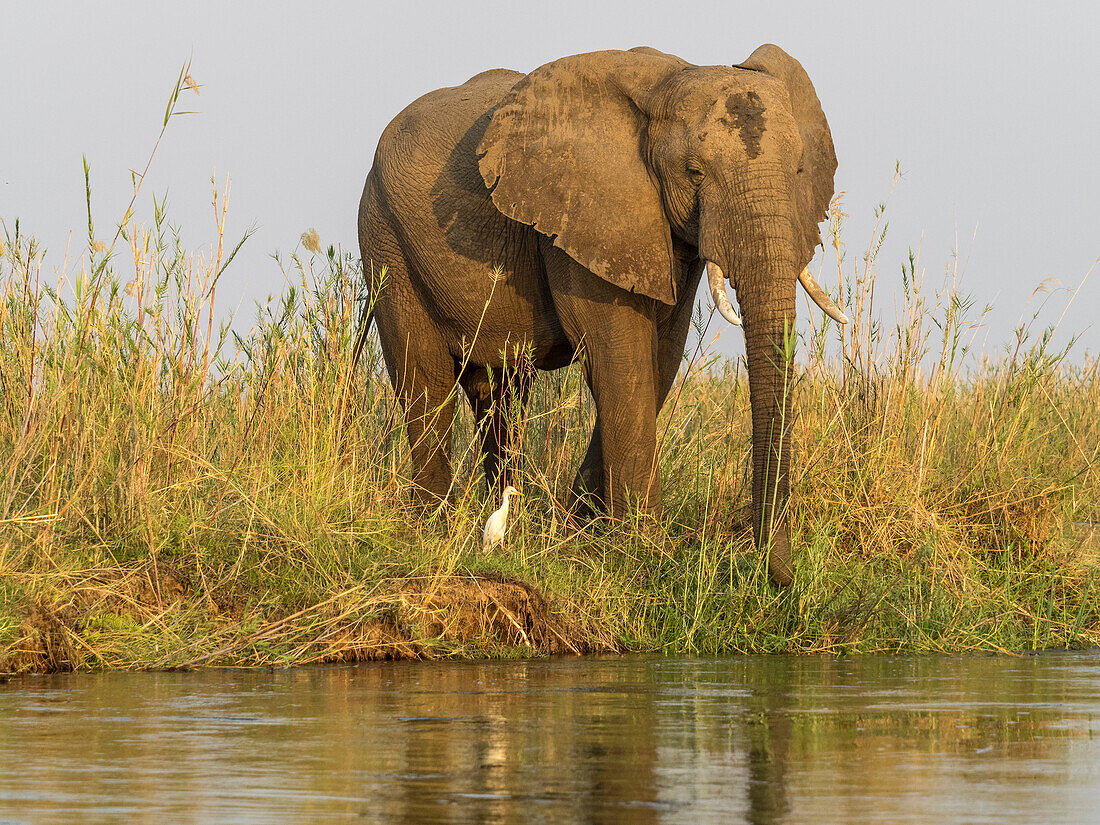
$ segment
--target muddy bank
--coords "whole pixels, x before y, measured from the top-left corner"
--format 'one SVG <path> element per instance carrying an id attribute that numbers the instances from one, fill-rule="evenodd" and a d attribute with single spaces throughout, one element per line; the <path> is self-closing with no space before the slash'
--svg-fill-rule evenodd
<path id="1" fill-rule="evenodd" d="M 0 647 L 0 673 L 119 669 L 184 669 L 211 666 L 279 666 L 316 663 L 350 663 L 386 659 L 477 658 L 622 652 L 625 646 L 559 600 L 554 600 L 530 583 L 494 574 L 456 573 L 450 575 L 394 577 L 347 587 L 322 602 L 303 604 L 295 610 L 271 606 L 271 594 L 238 586 L 205 589 L 202 575 L 164 564 L 144 563 L 125 568 L 71 571 L 54 583 L 58 598 L 41 598 L 25 606 L 15 636 Z"/>

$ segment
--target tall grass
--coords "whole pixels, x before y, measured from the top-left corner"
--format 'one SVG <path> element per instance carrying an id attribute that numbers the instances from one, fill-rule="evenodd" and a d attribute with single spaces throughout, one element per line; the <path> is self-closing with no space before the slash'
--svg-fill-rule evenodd
<path id="1" fill-rule="evenodd" d="M 155 198 L 151 226 L 139 226 L 129 206 L 110 247 L 97 241 L 90 219 L 87 252 L 49 273 L 37 241 L 5 226 L 0 280 L 0 670 L 295 663 L 390 656 L 479 655 L 626 650 L 672 653 L 1000 650 L 1100 644 L 1100 596 L 1094 583 L 1097 547 L 1087 530 L 1100 516 L 1100 365 L 1053 348 L 1051 331 L 1024 325 L 1003 356 L 976 361 L 966 351 L 980 314 L 959 290 L 956 271 L 938 291 L 928 291 L 916 255 L 902 267 L 903 301 L 885 323 L 874 295 L 883 232 L 855 262 L 843 254 L 843 205 L 834 202 L 830 239 L 850 326 L 841 330 L 812 307 L 799 346 L 791 510 L 797 572 L 793 588 L 774 591 L 751 540 L 749 403 L 743 362 L 717 358 L 712 318 L 697 312 L 696 339 L 658 424 L 666 515 L 662 522 L 576 523 L 560 504 L 594 423 L 591 403 L 576 368 L 538 377 L 513 458 L 525 495 L 503 549 L 480 553 L 480 529 L 495 504 L 483 494 L 472 417 L 462 408 L 454 421 L 454 503 L 422 518 L 406 509 L 410 469 L 402 419 L 372 337 L 358 365 L 351 358 L 364 298 L 359 261 L 308 233 L 282 266 L 288 285 L 281 297 L 260 308 L 250 329 L 214 317 L 216 287 L 240 245 L 225 237 L 228 186 L 217 197 L 213 243 L 189 252 Z"/>

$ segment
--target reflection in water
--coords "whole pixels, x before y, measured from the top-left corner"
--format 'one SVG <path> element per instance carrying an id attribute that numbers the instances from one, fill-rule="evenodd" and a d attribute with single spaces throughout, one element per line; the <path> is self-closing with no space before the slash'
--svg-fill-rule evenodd
<path id="1" fill-rule="evenodd" d="M 1100 807 L 1100 653 L 1029 656 L 817 659 L 776 657 L 711 660 L 602 659 L 485 663 L 407 663 L 269 672 L 239 671 L 27 677 L 0 684 L 0 822 L 301 822 L 342 815 L 366 822 L 710 822 L 789 823 L 812 822 L 1081 822 Z"/>

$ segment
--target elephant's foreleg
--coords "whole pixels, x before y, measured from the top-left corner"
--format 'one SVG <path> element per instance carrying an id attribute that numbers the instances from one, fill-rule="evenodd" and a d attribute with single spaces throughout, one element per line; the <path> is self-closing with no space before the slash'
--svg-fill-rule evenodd
<path id="1" fill-rule="evenodd" d="M 656 461 L 656 425 L 655 378 L 651 357 L 639 365 L 632 354 L 652 346 L 652 329 L 650 335 L 638 334 L 621 348 L 603 348 L 600 355 L 588 358 L 588 377 L 596 407 L 599 432 L 599 449 L 602 456 L 603 493 L 612 517 L 622 517 L 634 506 L 644 511 L 658 511 L 660 507 L 660 477 Z"/>
<path id="2" fill-rule="evenodd" d="M 623 516 L 631 506 L 650 512 L 660 509 L 660 480 L 655 461 L 656 442 L 657 348 L 653 300 L 621 289 L 593 275 L 547 241 L 541 242 L 554 304 L 564 329 L 574 347 L 584 347 L 583 365 L 597 410 L 598 444 L 590 444 L 602 455 L 602 496 L 613 516 Z"/>
<path id="3" fill-rule="evenodd" d="M 679 299 L 674 307 L 657 309 L 657 389 L 656 408 L 660 411 L 674 383 L 682 358 L 689 330 L 696 292 L 702 271 L 702 263 L 695 261 L 684 264 L 684 277 L 680 284 Z M 585 518 L 594 514 L 595 506 L 604 487 L 603 468 L 603 453 L 600 422 L 597 418 L 584 458 L 578 470 L 571 489 L 571 495 L 577 514 Z"/>

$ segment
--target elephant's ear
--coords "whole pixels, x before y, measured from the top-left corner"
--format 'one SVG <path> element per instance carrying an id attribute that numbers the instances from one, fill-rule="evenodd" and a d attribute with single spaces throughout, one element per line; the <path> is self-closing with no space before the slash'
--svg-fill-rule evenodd
<path id="1" fill-rule="evenodd" d="M 688 64 L 649 48 L 627 51 L 607 51 L 572 56 L 541 66 L 515 84 L 498 106 L 480 144 L 480 170 L 497 208 L 506 216 L 536 228 L 582 265 L 611 283 L 670 304 L 675 302 L 672 241 L 659 190 L 644 161 L 647 118 L 640 105 L 657 82 Z"/>
<path id="2" fill-rule="evenodd" d="M 740 67 L 766 73 L 781 81 L 786 87 L 803 144 L 802 170 L 798 177 L 802 184 L 801 197 L 804 227 L 810 257 L 819 239 L 817 224 L 826 217 L 827 209 L 834 191 L 834 175 L 838 164 L 830 130 L 814 86 L 801 64 L 776 45 L 766 44 L 756 49 Z"/>

